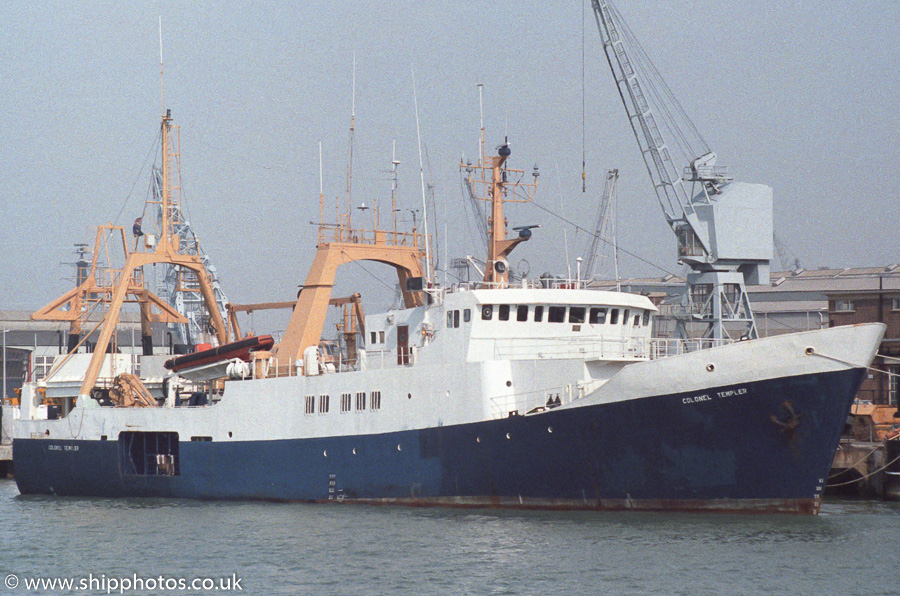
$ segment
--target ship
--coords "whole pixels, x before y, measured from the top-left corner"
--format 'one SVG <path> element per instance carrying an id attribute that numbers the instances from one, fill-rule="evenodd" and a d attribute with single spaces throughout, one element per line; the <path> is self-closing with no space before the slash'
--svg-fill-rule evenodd
<path id="1" fill-rule="evenodd" d="M 504 141 L 494 155 L 486 155 L 482 126 L 482 155 L 477 164 L 460 164 L 488 206 L 487 251 L 478 280 L 439 284 L 434 274 L 427 231 L 352 227 L 349 201 L 340 222 L 318 226 L 317 252 L 279 341 L 254 341 L 220 316 L 208 281 L 195 256 L 181 254 L 168 223 L 130 250 L 123 231 L 124 259 L 120 267 L 104 271 L 96 259 L 85 283 L 36 313 L 38 317 L 70 321 L 75 339 L 44 380 L 24 384 L 13 443 L 15 478 L 20 493 L 93 497 L 142 497 L 521 509 L 715 511 L 818 513 L 834 452 L 856 392 L 885 331 L 882 324 L 846 326 L 765 338 L 657 338 L 652 334 L 659 307 L 645 295 L 590 289 L 583 279 L 513 277 L 507 258 L 517 245 L 532 240 L 533 225 L 509 230 L 503 204 L 534 192 L 538 179 L 510 166 L 511 147 Z M 181 316 L 148 291 L 143 268 L 162 262 L 176 264 L 192 275 L 208 307 L 212 344 L 174 366 L 152 346 L 151 325 L 183 323 Z M 339 266 L 365 261 L 387 264 L 396 271 L 401 303 L 388 311 L 363 315 L 358 300 L 331 297 Z M 115 325 L 125 302 L 140 304 L 143 355 L 121 353 L 115 346 Z M 171 113 L 162 117 L 163 185 L 161 213 L 171 213 L 170 163 Z M 346 308 L 337 343 L 322 340 L 329 306 Z M 79 336 L 90 301 L 104 304 L 99 328 Z M 135 380 L 143 400 L 115 399 L 124 374 Z M 97 341 L 89 353 L 78 349 L 88 335 Z"/>

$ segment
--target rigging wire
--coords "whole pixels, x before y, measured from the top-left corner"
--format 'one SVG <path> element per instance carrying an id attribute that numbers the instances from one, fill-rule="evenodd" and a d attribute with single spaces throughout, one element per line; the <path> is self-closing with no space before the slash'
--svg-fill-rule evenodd
<path id="1" fill-rule="evenodd" d="M 576 223 L 562 216 L 532 200 L 531 203 L 540 209 L 564 222 L 565 223 L 574 227 L 578 230 L 586 233 L 592 237 L 596 234 L 582 227 Z M 678 277 L 679 275 L 628 250 L 623 248 L 620 243 L 618 247 L 619 251 L 628 255 L 643 263 L 651 266 L 667 274 Z M 611 241 L 601 237 L 600 241 L 613 245 Z"/>
<path id="2" fill-rule="evenodd" d="M 135 187 L 142 176 L 150 155 L 154 154 L 159 142 L 159 135 L 155 135 L 154 139 L 148 152 L 143 161 L 141 168 L 136 177 L 130 189 L 123 202 L 119 212 L 114 220 L 114 225 L 118 225 L 121 217 L 130 200 Z"/>

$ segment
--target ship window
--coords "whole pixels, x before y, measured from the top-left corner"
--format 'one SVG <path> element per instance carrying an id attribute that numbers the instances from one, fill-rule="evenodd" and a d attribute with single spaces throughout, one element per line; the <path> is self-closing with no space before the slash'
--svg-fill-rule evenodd
<path id="1" fill-rule="evenodd" d="M 383 331 L 379 331 L 379 343 L 384 344 L 385 342 L 385 332 Z"/>
<path id="2" fill-rule="evenodd" d="M 892 298 L 892 310 L 900 310 L 900 297 L 894 297 L 896 298 Z"/>
<path id="3" fill-rule="evenodd" d="M 451 328 L 452 327 L 453 317 L 453 311 L 447 311 L 447 328 Z"/>
<path id="4" fill-rule="evenodd" d="M 544 308 L 542 305 L 539 305 L 534 307 L 534 321 L 537 322 L 541 322 L 543 318 L 543 314 Z"/>
<path id="5" fill-rule="evenodd" d="M 505 321 L 509 320 L 510 309 L 510 305 L 506 304 L 500 304 L 499 307 L 498 320 Z"/>
<path id="6" fill-rule="evenodd" d="M 529 307 L 526 305 L 519 305 L 517 308 L 517 321 L 523 322 L 528 320 L 528 311 Z"/>
<path id="7" fill-rule="evenodd" d="M 329 395 L 319 395 L 319 413 L 327 413 L 329 410 L 329 403 L 330 399 Z"/>
<path id="8" fill-rule="evenodd" d="M 371 337 L 371 343 L 373 344 L 377 343 L 377 335 L 375 331 L 373 331 L 370 333 Z"/>
<path id="9" fill-rule="evenodd" d="M 347 412 L 351 410 L 351 393 L 344 393 L 341 397 L 341 412 Z"/>
<path id="10" fill-rule="evenodd" d="M 482 317 L 483 320 L 491 320 L 493 313 L 493 305 L 483 305 L 481 309 Z"/>
<path id="11" fill-rule="evenodd" d="M 850 312 L 854 311 L 854 303 L 850 300 L 835 300 L 835 311 L 842 312 Z"/>
<path id="12" fill-rule="evenodd" d="M 152 432 L 126 431 L 119 434 L 120 461 L 123 475 L 174 476 L 180 474 L 179 465 L 179 447 L 178 432 Z"/>
<path id="13" fill-rule="evenodd" d="M 315 395 L 305 395 L 305 414 L 313 414 L 315 411 Z"/>
<path id="14" fill-rule="evenodd" d="M 35 356 L 34 359 L 33 380 L 38 381 L 44 378 L 51 368 L 55 357 L 53 356 Z"/>
<path id="15" fill-rule="evenodd" d="M 589 312 L 589 323 L 594 325 L 599 324 L 604 324 L 606 319 L 607 310 L 606 308 L 592 307 Z"/>
<path id="16" fill-rule="evenodd" d="M 562 306 L 550 306 L 548 314 L 548 321 L 552 323 L 561 323 L 565 321 L 565 315 L 566 307 Z"/>
<path id="17" fill-rule="evenodd" d="M 613 325 L 617 324 L 618 322 L 619 313 L 619 309 L 613 309 L 611 310 L 610 315 L 610 324 Z"/>
<path id="18" fill-rule="evenodd" d="M 576 307 L 574 306 L 569 308 L 569 322 L 579 324 L 585 322 L 585 318 L 586 307 Z"/>
<path id="19" fill-rule="evenodd" d="M 649 311 L 644 311 L 643 318 L 643 326 L 648 326 L 650 322 L 650 311 L 648 310 Z"/>
<path id="20" fill-rule="evenodd" d="M 210 442 L 212 441 L 212 437 L 210 436 L 193 436 L 189 439 L 193 442 Z"/>
<path id="21" fill-rule="evenodd" d="M 364 411 L 366 408 L 366 392 L 357 392 L 356 395 L 356 407 L 357 411 Z"/>
<path id="22" fill-rule="evenodd" d="M 888 405 L 895 406 L 900 405 L 900 365 L 891 365 L 887 368 L 891 374 L 890 379 L 888 400 Z"/>
<path id="23" fill-rule="evenodd" d="M 371 394 L 371 402 L 370 406 L 372 410 L 380 410 L 381 402 L 381 395 L 380 391 L 373 391 Z"/>
<path id="24" fill-rule="evenodd" d="M 453 327 L 457 329 L 460 325 L 460 311 L 458 310 L 454 310 L 453 313 Z"/>
<path id="25" fill-rule="evenodd" d="M 629 309 L 625 309 L 623 313 L 622 322 L 623 325 L 627 325 L 629 321 L 629 313 L 630 313 Z"/>
<path id="26" fill-rule="evenodd" d="M 471 321 L 471 309 L 465 309 L 463 312 L 463 321 L 467 323 Z"/>
<path id="27" fill-rule="evenodd" d="M 641 325 L 640 324 L 641 318 L 639 314 L 635 314 L 634 317 L 633 322 L 633 326 L 637 327 Z"/>

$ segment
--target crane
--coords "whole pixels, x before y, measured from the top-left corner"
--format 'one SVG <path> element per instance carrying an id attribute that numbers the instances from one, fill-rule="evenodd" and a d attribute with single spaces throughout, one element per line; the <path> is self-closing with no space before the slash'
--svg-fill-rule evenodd
<path id="1" fill-rule="evenodd" d="M 768 282 L 770 261 L 772 257 L 772 188 L 765 185 L 735 182 L 726 167 L 717 164 L 717 159 L 615 8 L 609 0 L 592 0 L 592 7 L 607 60 L 644 162 L 666 220 L 676 237 L 678 262 L 689 266 L 681 312 L 677 318 L 678 335 L 688 337 L 692 322 L 704 325 L 703 336 L 719 341 L 730 338 L 736 329 L 742 337 L 756 338 L 758 334 L 745 286 Z"/>
<path id="2" fill-rule="evenodd" d="M 612 169 L 607 171 L 591 244 L 584 258 L 584 265 L 585 279 L 592 279 L 601 263 L 597 263 L 600 250 L 600 242 L 606 239 L 610 227 L 614 228 L 615 206 L 617 189 L 618 169 Z M 617 257 L 614 253 L 615 267 L 615 276 L 618 283 Z"/>
<path id="3" fill-rule="evenodd" d="M 166 263 L 158 272 L 162 274 L 161 279 L 157 278 L 157 288 L 160 295 L 165 300 L 187 319 L 187 323 L 169 323 L 169 327 L 174 330 L 179 343 L 190 345 L 216 340 L 210 337 L 210 316 L 195 273 L 176 264 Z M 197 255 L 206 272 L 220 316 L 226 321 L 228 315 L 226 307 L 228 300 L 221 286 L 216 269 L 208 255 L 202 247 L 190 223 L 184 216 L 181 206 L 179 187 L 170 194 L 168 204 L 169 214 L 163 214 L 163 181 L 161 168 L 154 167 L 152 171 L 152 202 L 158 204 L 157 217 L 158 230 L 168 224 L 171 236 L 178 239 L 183 254 Z"/>

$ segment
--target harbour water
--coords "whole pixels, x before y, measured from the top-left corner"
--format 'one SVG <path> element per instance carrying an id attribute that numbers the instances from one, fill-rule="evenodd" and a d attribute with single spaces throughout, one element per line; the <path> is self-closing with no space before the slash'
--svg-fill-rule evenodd
<path id="1" fill-rule="evenodd" d="M 142 499 L 125 500 L 20 496 L 13 480 L 0 480 L 0 594 L 99 593 L 229 593 L 225 590 L 161 589 L 153 582 L 138 590 L 122 588 L 129 582 L 207 579 L 217 587 L 236 587 L 248 594 L 729 594 L 900 594 L 900 504 L 869 501 L 826 500 L 819 516 L 556 512 L 479 510 Z M 73 590 L 26 588 L 27 581 L 72 578 Z"/>

